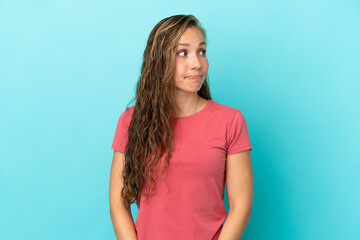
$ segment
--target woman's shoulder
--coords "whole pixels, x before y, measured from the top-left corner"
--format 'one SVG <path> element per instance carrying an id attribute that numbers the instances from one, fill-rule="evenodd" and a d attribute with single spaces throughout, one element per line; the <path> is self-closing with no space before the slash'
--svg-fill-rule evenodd
<path id="1" fill-rule="evenodd" d="M 123 111 L 129 113 L 133 113 L 134 109 L 135 106 L 130 106 L 132 107 L 128 107 Z"/>
<path id="2" fill-rule="evenodd" d="M 120 114 L 119 121 L 120 122 L 121 122 L 127 126 L 128 126 L 132 118 L 133 113 L 134 109 L 134 106 L 130 106 L 132 107 L 128 107 Z"/>
<path id="3" fill-rule="evenodd" d="M 232 107 L 228 105 L 223 104 L 218 102 L 215 102 L 213 99 L 212 101 L 212 107 L 213 111 L 216 111 L 216 113 L 221 114 L 233 116 L 237 113 L 239 112 L 241 113 L 240 109 L 238 108 Z"/>

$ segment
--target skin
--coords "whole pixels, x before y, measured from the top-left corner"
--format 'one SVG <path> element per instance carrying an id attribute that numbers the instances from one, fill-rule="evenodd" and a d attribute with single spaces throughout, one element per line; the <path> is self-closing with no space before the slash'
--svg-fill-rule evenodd
<path id="1" fill-rule="evenodd" d="M 227 155 L 226 166 L 226 187 L 229 205 L 229 213 L 223 227 L 218 240 L 240 240 L 250 219 L 253 199 L 253 174 L 252 170 L 250 150 L 246 150 L 235 154 Z"/>
<path id="2" fill-rule="evenodd" d="M 200 97 L 197 93 L 201 88 L 207 74 L 209 66 L 206 54 L 206 45 L 205 40 L 200 30 L 194 27 L 191 27 L 186 29 L 186 30 L 181 37 L 178 42 L 175 61 L 175 71 L 174 73 L 175 85 L 177 89 L 176 96 L 177 104 L 180 110 L 178 114 L 179 117 L 188 116 L 200 111 L 206 105 L 208 101 Z M 193 76 L 195 75 L 201 75 L 201 79 L 190 79 L 189 76 Z"/>
<path id="3" fill-rule="evenodd" d="M 134 221 L 132 216 L 130 207 L 126 207 L 123 199 L 121 196 L 121 190 L 123 186 L 123 183 L 120 177 L 120 173 L 122 173 L 124 164 L 125 158 L 124 154 L 115 150 L 114 151 L 113 159 L 112 163 L 110 175 L 109 193 L 110 213 L 116 237 L 120 240 L 137 240 L 135 229 Z"/>

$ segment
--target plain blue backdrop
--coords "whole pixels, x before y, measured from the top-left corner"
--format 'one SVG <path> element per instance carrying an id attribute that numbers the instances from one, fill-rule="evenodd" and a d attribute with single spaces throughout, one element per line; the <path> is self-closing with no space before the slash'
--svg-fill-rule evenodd
<path id="1" fill-rule="evenodd" d="M 166 17 L 177 14 L 194 14 L 207 30 L 210 87 L 214 101 L 240 109 L 246 118 L 253 149 L 251 153 L 254 175 L 254 199 L 251 219 L 242 238 L 246 240 L 360 239 L 360 197 L 359 128 L 360 106 L 360 2 L 353 0 L 322 1 L 318 0 L 297 0 L 191 1 L 171 2 L 167 1 L 61 0 L 0 0 L 0 239 L 115 239 L 109 213 L 108 186 L 113 151 L 110 147 L 113 139 L 118 118 L 134 94 L 147 37 L 157 22 Z M 135 221 L 138 208 L 133 204 L 132 210 Z M 228 210 L 226 197 L 224 201 Z"/>

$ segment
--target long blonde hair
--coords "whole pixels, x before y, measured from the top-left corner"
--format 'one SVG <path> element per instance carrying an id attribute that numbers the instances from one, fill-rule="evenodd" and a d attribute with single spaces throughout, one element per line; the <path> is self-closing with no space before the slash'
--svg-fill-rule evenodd
<path id="1" fill-rule="evenodd" d="M 157 175 L 156 166 L 162 156 L 166 153 L 165 161 L 162 167 L 162 177 L 164 180 L 164 173 L 168 167 L 170 159 L 172 155 L 174 135 L 173 130 L 175 122 L 171 117 L 176 115 L 177 107 L 175 103 L 175 90 L 174 79 L 176 48 L 180 38 L 187 28 L 191 27 L 195 27 L 201 31 L 206 42 L 206 32 L 201 26 L 199 20 L 192 15 L 175 15 L 161 20 L 152 30 L 148 38 L 147 44 L 143 56 L 143 62 L 141 68 L 141 74 L 138 80 L 136 89 L 135 104 L 132 117 L 128 131 L 128 140 L 125 149 L 125 163 L 124 170 L 122 174 L 123 184 L 123 188 L 120 193 L 128 206 L 135 202 L 139 201 L 140 196 L 144 190 L 147 199 L 155 188 Z M 198 92 L 198 95 L 205 99 L 211 99 L 208 81 L 207 75 L 201 88 Z"/>

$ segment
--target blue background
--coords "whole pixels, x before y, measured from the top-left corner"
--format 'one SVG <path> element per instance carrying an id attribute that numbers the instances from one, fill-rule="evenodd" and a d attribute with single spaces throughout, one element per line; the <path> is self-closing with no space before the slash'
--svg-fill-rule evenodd
<path id="1" fill-rule="evenodd" d="M 0 0 L 0 239 L 115 239 L 109 214 L 108 195 L 108 184 L 113 151 L 110 147 L 113 139 L 118 118 L 134 94 L 147 37 L 157 22 L 168 16 L 178 14 L 193 14 L 201 21 L 208 34 L 209 81 L 214 101 L 240 109 L 246 118 L 253 150 L 252 157 L 254 176 L 254 199 L 251 219 L 242 239 L 360 239 L 359 144 L 360 129 L 359 125 L 360 55 L 360 2 L 353 0 L 331 1 L 310 0 L 282 1 L 278 0 L 226 1 L 144 1 L 26 0 Z M 138 208 L 133 204 L 132 209 L 135 220 Z M 228 210 L 226 197 L 224 201 Z"/>

